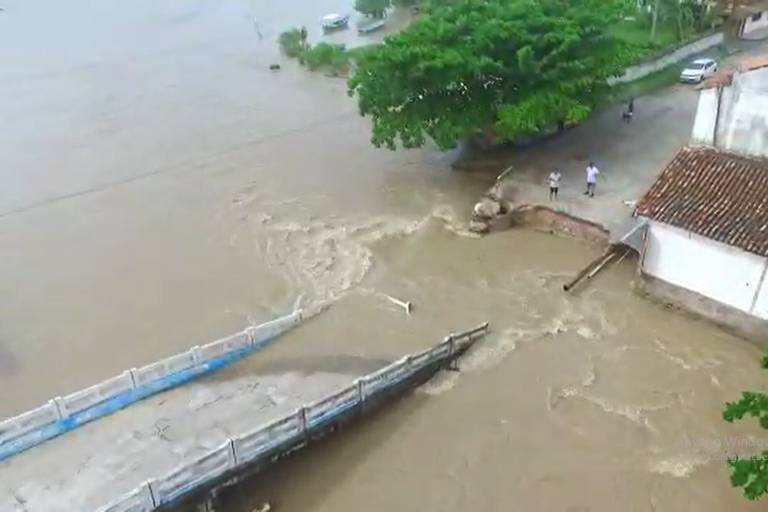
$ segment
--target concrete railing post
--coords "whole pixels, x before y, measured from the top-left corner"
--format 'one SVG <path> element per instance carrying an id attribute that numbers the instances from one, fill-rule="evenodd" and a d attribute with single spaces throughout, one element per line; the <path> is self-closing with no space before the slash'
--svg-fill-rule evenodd
<path id="1" fill-rule="evenodd" d="M 202 361 L 202 355 L 201 351 L 200 346 L 195 346 L 190 349 L 194 364 L 197 365 L 201 363 Z"/>
<path id="2" fill-rule="evenodd" d="M 127 372 L 131 381 L 131 387 L 134 391 L 138 386 L 136 378 L 136 368 L 132 368 L 129 370 L 127 370 Z"/>
<path id="3" fill-rule="evenodd" d="M 454 333 L 451 333 L 448 338 L 449 346 L 449 354 L 447 360 L 447 368 L 450 370 L 456 370 L 457 368 L 456 363 L 455 365 L 454 359 L 457 353 L 456 348 L 456 337 Z"/>
<path id="4" fill-rule="evenodd" d="M 152 510 L 159 505 L 156 493 L 155 492 L 154 487 L 157 483 L 154 481 L 146 481 L 143 485 L 143 489 L 145 497 L 145 502 L 148 507 L 153 507 L 149 509 Z"/>
<path id="5" fill-rule="evenodd" d="M 61 397 L 56 397 L 50 401 L 56 412 L 57 418 L 61 420 L 70 416 L 63 401 Z"/>
<path id="6" fill-rule="evenodd" d="M 364 380 L 363 378 L 359 378 L 356 382 L 358 398 L 359 402 L 362 406 L 365 400 L 364 387 Z"/>
<path id="7" fill-rule="evenodd" d="M 228 441 L 228 455 L 230 468 L 236 467 L 239 463 L 236 451 L 234 440 L 230 438 Z"/>
<path id="8" fill-rule="evenodd" d="M 300 431 L 305 438 L 308 438 L 307 421 L 307 412 L 305 407 L 303 407 L 297 411 L 299 418 Z"/>

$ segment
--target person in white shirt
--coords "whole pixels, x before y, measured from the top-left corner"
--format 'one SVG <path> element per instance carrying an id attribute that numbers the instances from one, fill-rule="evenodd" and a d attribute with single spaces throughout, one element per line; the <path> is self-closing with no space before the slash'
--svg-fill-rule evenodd
<path id="1" fill-rule="evenodd" d="M 555 167 L 549 175 L 548 179 L 549 183 L 549 200 L 557 200 L 558 196 L 559 187 L 562 176 L 559 170 Z"/>
<path id="2" fill-rule="evenodd" d="M 586 190 L 583 195 L 589 195 L 590 197 L 594 197 L 595 189 L 596 185 L 597 177 L 600 173 L 594 162 L 590 162 L 586 169 Z"/>

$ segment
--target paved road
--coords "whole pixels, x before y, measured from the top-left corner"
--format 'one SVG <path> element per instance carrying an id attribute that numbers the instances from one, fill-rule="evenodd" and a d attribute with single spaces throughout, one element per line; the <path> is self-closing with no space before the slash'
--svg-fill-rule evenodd
<path id="1" fill-rule="evenodd" d="M 499 161 L 496 170 L 512 164 L 516 170 L 507 177 L 515 202 L 547 205 L 576 216 L 594 221 L 609 229 L 613 233 L 625 225 L 632 212 L 631 202 L 639 199 L 663 168 L 689 140 L 698 100 L 698 92 L 694 86 L 678 84 L 671 87 L 636 99 L 634 119 L 631 124 L 622 123 L 621 114 L 626 105 L 617 105 L 599 112 L 582 125 L 544 142 L 519 151 L 514 156 Z M 595 198 L 589 198 L 583 194 L 585 187 L 585 169 L 589 160 L 595 161 L 601 171 Z M 549 202 L 547 176 L 553 167 L 559 168 L 563 174 L 559 202 Z M 731 61 L 744 55 L 768 52 L 768 41 L 741 43 L 742 53 L 731 56 Z"/>

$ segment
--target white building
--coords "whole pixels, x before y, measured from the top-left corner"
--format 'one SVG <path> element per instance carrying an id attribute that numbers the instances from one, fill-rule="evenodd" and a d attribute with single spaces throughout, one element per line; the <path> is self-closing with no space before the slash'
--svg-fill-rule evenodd
<path id="1" fill-rule="evenodd" d="M 703 84 L 691 138 L 692 143 L 714 147 L 729 152 L 759 158 L 768 157 L 768 56 L 744 59 L 737 65 L 737 69 L 724 70 Z"/>
<path id="2" fill-rule="evenodd" d="M 703 147 L 684 147 L 664 170 L 636 207 L 636 215 L 648 219 L 648 228 L 639 266 L 652 293 L 667 298 L 733 329 L 746 336 L 768 341 L 768 182 L 768 162 L 745 158 Z"/>
<path id="3" fill-rule="evenodd" d="M 640 269 L 650 292 L 713 319 L 745 336 L 768 343 L 768 67 L 735 74 L 714 81 L 714 87 L 702 90 L 692 138 L 695 146 L 683 147 L 636 206 L 635 215 L 647 220 L 647 230 L 640 260 Z"/>
<path id="4" fill-rule="evenodd" d="M 737 30 L 737 35 L 742 38 L 747 39 L 754 39 L 766 37 L 768 34 L 768 2 L 764 1 L 756 1 L 738 8 L 734 15 L 738 23 Z"/>

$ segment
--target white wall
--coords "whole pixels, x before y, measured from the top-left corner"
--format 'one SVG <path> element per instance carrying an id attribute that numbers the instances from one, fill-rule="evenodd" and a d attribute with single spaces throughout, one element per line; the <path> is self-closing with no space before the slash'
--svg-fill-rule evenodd
<path id="1" fill-rule="evenodd" d="M 714 134 L 716 126 L 718 111 L 718 89 L 714 88 L 701 90 L 693 127 L 691 139 L 691 143 L 710 146 L 714 146 Z"/>
<path id="2" fill-rule="evenodd" d="M 698 106 L 691 137 L 691 143 L 712 146 L 725 151 L 751 157 L 768 158 L 768 67 L 741 73 L 734 73 L 731 85 L 723 88 L 721 92 L 714 88 L 701 90 Z"/>
<path id="3" fill-rule="evenodd" d="M 753 21 L 751 15 L 745 19 L 744 27 L 741 35 L 747 35 L 755 31 L 763 29 L 768 29 L 768 10 L 762 12 L 762 15 L 760 19 L 756 21 Z"/>
<path id="4" fill-rule="evenodd" d="M 651 221 L 648 233 L 648 243 L 643 263 L 644 272 L 669 283 L 695 292 L 742 311 L 768 319 L 768 283 L 763 281 L 761 290 L 758 294 L 762 276 L 767 264 L 766 259 L 734 247 L 711 240 L 669 225 Z M 753 304 L 757 293 L 758 299 L 753 312 Z"/>
<path id="5" fill-rule="evenodd" d="M 768 275 L 766 275 L 758 295 L 756 299 L 754 307 L 752 313 L 756 316 L 763 319 L 768 319 L 768 283 L 766 282 L 768 279 Z"/>
<path id="6" fill-rule="evenodd" d="M 761 158 L 768 157 L 768 67 L 734 75 L 733 84 L 723 90 L 720 109 L 720 118 L 718 125 L 716 144 L 718 148 L 734 153 Z"/>

